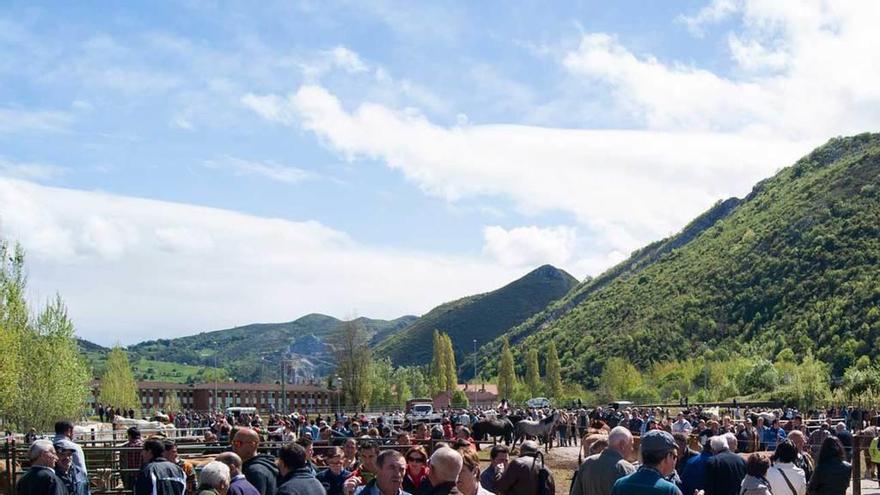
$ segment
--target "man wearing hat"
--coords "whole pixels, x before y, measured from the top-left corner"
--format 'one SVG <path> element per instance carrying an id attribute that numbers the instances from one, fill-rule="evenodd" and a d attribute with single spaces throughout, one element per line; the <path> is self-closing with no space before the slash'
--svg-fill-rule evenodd
<path id="1" fill-rule="evenodd" d="M 143 448 L 143 443 L 142 436 L 139 430 L 136 426 L 132 426 L 127 429 L 127 442 L 120 446 L 130 448 L 120 452 L 120 463 L 123 470 L 121 476 L 125 490 L 130 491 L 133 489 L 138 471 L 142 468 L 143 460 L 142 454 Z"/>
<path id="2" fill-rule="evenodd" d="M 683 495 L 677 486 L 664 478 L 668 476 L 674 472 L 677 459 L 677 445 L 672 435 L 664 430 L 652 430 L 645 433 L 641 438 L 640 452 L 643 464 L 637 471 L 616 481 L 611 491 L 611 495 Z"/>
<path id="3" fill-rule="evenodd" d="M 58 443 L 55 447 L 58 458 L 55 465 L 55 473 L 65 486 L 67 490 L 68 495 L 89 495 L 89 481 L 87 476 L 72 461 L 75 450 Z"/>

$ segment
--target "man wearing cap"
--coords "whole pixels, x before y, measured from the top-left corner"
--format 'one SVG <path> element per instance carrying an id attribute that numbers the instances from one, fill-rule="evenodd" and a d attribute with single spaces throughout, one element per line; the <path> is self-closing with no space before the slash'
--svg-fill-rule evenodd
<path id="1" fill-rule="evenodd" d="M 53 444 L 48 440 L 36 440 L 31 444 L 28 454 L 31 464 L 30 468 L 18 482 L 16 486 L 16 493 L 23 494 L 46 495 L 67 495 L 67 490 L 61 479 L 55 474 L 54 467 L 58 458 Z"/>
<path id="2" fill-rule="evenodd" d="M 534 441 L 528 440 L 520 445 L 520 456 L 511 462 L 501 477 L 496 483 L 495 487 L 497 495 L 531 495 L 544 492 L 555 493 L 555 481 L 551 473 L 548 479 L 544 480 L 545 486 L 541 486 L 540 471 L 543 466 L 543 456 L 540 461 L 536 458 L 540 455 L 538 444 Z"/>
<path id="3" fill-rule="evenodd" d="M 86 475 L 77 466 L 72 463 L 72 458 L 75 451 L 60 444 L 55 446 L 58 459 L 55 465 L 55 473 L 64 484 L 67 490 L 68 495 L 89 495 L 89 481 Z"/>
<path id="4" fill-rule="evenodd" d="M 671 482 L 664 478 L 674 473 L 678 447 L 672 435 L 664 430 L 652 430 L 645 433 L 641 438 L 640 452 L 643 463 L 641 467 L 634 473 L 619 479 L 614 485 L 611 492 L 612 495 L 682 495 L 681 491 Z"/>

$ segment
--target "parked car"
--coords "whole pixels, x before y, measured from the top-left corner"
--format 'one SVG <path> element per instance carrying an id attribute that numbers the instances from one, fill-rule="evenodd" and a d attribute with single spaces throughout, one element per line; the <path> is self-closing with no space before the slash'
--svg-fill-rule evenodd
<path id="1" fill-rule="evenodd" d="M 526 406 L 530 408 L 545 408 L 551 406 L 550 400 L 544 397 L 537 397 L 526 401 Z"/>

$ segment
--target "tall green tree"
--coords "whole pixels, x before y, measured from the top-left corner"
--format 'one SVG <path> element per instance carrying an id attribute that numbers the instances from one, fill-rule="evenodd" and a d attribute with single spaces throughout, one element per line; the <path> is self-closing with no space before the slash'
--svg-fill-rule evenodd
<path id="1" fill-rule="evenodd" d="M 605 400 L 615 400 L 624 398 L 625 394 L 629 391 L 641 386 L 643 382 L 639 371 L 630 363 L 623 358 L 613 357 L 607 361 L 601 375 L 599 383 L 601 384 L 599 389 L 600 399 Z"/>
<path id="2" fill-rule="evenodd" d="M 0 350 L 0 410 L 0 416 L 9 418 L 20 398 L 21 390 L 19 384 L 22 364 L 21 341 L 27 331 L 28 321 L 28 312 L 24 298 L 25 283 L 24 266 L 24 253 L 20 246 L 10 247 L 6 241 L 0 240 Z"/>
<path id="3" fill-rule="evenodd" d="M 498 380 L 498 387 L 501 398 L 511 399 L 515 390 L 516 378 L 514 367 L 514 358 L 506 336 L 503 340 L 503 345 L 500 360 Z"/>
<path id="4" fill-rule="evenodd" d="M 99 394 L 101 402 L 112 407 L 121 407 L 125 409 L 139 409 L 140 405 L 137 399 L 137 387 L 130 362 L 126 352 L 117 344 L 108 352 L 105 372 L 101 379 Z"/>
<path id="5" fill-rule="evenodd" d="M 337 333 L 331 337 L 330 341 L 337 363 L 336 374 L 342 378 L 343 401 L 346 406 L 355 407 L 369 403 L 371 396 L 371 371 L 373 360 L 369 345 L 369 336 L 361 323 L 352 318 L 341 326 Z"/>
<path id="6" fill-rule="evenodd" d="M 447 377 L 443 342 L 439 330 L 434 330 L 433 335 L 433 342 L 432 361 L 430 367 L 430 386 L 432 395 L 445 389 L 446 375 Z"/>
<path id="7" fill-rule="evenodd" d="M 561 367 L 555 342 L 551 341 L 548 346 L 547 350 L 546 365 L 546 378 L 549 394 L 551 397 L 558 398 L 562 396 L 563 390 L 561 375 Z"/>
<path id="8" fill-rule="evenodd" d="M 392 389 L 393 379 L 393 368 L 389 359 L 385 358 L 373 362 L 371 369 L 371 397 L 370 404 L 378 406 L 389 407 L 395 403 L 394 395 Z"/>
<path id="9" fill-rule="evenodd" d="M 394 380 L 394 392 L 395 404 L 399 407 L 403 408 L 408 400 L 413 397 L 410 382 L 411 374 L 408 368 L 400 367 L 395 369 L 393 374 Z"/>
<path id="10" fill-rule="evenodd" d="M 452 342 L 450 335 L 443 333 L 445 371 L 446 375 L 445 380 L 446 386 L 445 391 L 453 391 L 457 389 L 458 382 L 457 369 Z"/>
<path id="11" fill-rule="evenodd" d="M 527 352 L 525 383 L 527 387 L 529 394 L 533 397 L 540 395 L 541 381 L 539 370 L 538 356 L 537 349 L 532 348 Z"/>

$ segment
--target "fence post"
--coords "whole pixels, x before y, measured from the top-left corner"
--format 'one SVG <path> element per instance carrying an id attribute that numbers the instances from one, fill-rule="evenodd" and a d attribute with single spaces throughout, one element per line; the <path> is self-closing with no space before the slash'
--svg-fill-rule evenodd
<path id="1" fill-rule="evenodd" d="M 853 449 L 852 466 L 852 483 L 853 495 L 861 495 L 861 460 L 862 456 L 861 445 L 861 435 L 857 434 L 853 436 L 853 444 L 852 451 Z"/>

